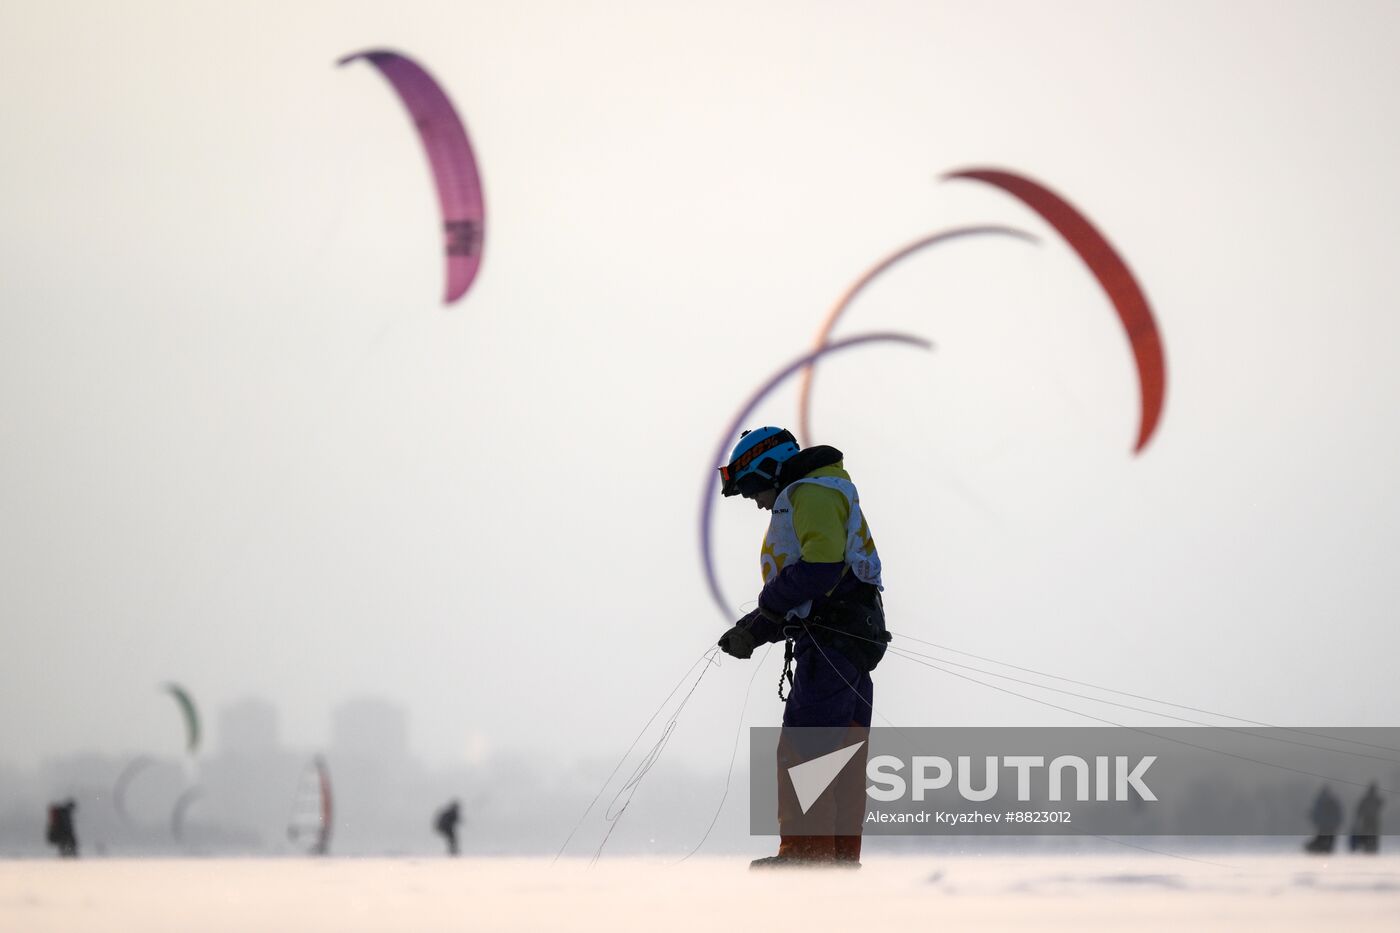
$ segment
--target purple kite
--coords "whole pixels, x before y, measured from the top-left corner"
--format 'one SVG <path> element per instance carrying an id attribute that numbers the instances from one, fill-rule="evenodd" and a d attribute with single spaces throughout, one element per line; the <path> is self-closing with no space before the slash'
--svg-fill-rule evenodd
<path id="1" fill-rule="evenodd" d="M 446 261 L 445 303 L 450 305 L 466 293 L 477 274 L 481 262 L 484 236 L 484 205 L 478 169 L 464 126 L 447 95 L 427 71 L 411 59 L 397 52 L 376 49 L 359 52 L 341 58 L 337 63 L 342 66 L 358 59 L 365 59 L 375 66 L 394 88 L 413 120 L 428 158 L 437 189 L 442 215 Z"/>
<path id="2" fill-rule="evenodd" d="M 714 569 L 711 542 L 712 508 L 718 484 L 718 467 L 723 465 L 742 425 L 756 407 L 776 388 L 798 371 L 828 354 L 871 342 L 896 342 L 931 350 L 932 342 L 915 336 L 896 332 L 867 334 L 850 337 L 822 346 L 799 357 L 782 368 L 756 391 L 726 428 L 705 479 L 700 512 L 700 546 L 703 565 L 712 598 L 726 619 L 733 619 L 734 615 L 722 593 Z"/>
<path id="3" fill-rule="evenodd" d="M 819 331 L 813 349 L 825 346 L 833 328 L 846 309 L 871 282 L 891 267 L 920 250 L 965 237 L 990 234 L 1010 236 L 1032 242 L 1038 242 L 1034 236 L 1013 228 L 993 225 L 956 228 L 928 235 L 910 243 L 883 258 L 865 272 L 850 285 L 829 312 Z M 812 444 L 809 415 L 811 390 L 815 372 L 815 362 L 805 365 L 799 397 L 799 441 L 804 444 Z"/>

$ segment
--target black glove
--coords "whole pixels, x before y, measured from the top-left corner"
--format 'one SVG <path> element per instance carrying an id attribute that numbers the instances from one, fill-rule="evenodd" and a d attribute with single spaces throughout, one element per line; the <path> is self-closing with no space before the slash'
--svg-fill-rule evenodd
<path id="1" fill-rule="evenodd" d="M 750 658 L 757 641 L 750 631 L 750 626 L 761 614 L 761 610 L 755 609 L 742 618 L 719 639 L 718 645 L 726 653 L 738 659 L 746 659 Z"/>
<path id="2" fill-rule="evenodd" d="M 719 639 L 718 646 L 726 653 L 738 659 L 749 659 L 753 652 L 756 642 L 753 636 L 741 622 L 730 629 Z"/>

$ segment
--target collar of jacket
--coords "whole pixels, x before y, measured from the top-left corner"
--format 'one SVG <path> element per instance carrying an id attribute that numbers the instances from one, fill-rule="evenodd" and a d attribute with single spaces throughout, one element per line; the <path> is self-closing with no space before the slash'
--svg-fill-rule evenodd
<path id="1" fill-rule="evenodd" d="M 824 445 L 819 445 L 801 450 L 783 463 L 777 488 L 780 492 L 792 483 L 805 477 L 816 470 L 840 463 L 843 459 L 843 453 L 836 448 Z"/>

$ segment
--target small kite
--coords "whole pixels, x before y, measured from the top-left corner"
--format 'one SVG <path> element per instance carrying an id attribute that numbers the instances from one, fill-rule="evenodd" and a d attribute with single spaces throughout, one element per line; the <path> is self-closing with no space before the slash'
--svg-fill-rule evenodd
<path id="1" fill-rule="evenodd" d="M 185 725 L 186 743 L 186 751 L 192 755 L 197 751 L 200 742 L 201 732 L 200 719 L 194 702 L 187 690 L 175 683 L 168 683 L 162 688 L 172 696 L 178 705 Z"/>

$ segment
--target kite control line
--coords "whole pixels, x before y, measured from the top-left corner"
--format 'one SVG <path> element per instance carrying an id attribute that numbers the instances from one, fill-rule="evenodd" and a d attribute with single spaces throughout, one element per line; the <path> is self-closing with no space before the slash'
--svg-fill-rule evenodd
<path id="1" fill-rule="evenodd" d="M 691 666 L 654 711 L 622 756 L 565 840 L 553 860 L 557 862 L 600 799 L 608 786 L 656 719 L 699 667 L 699 673 L 666 721 L 661 735 L 611 801 L 603 816 L 610 825 L 589 864 L 596 863 L 642 780 L 658 760 L 678 722 L 680 716 L 709 669 L 717 663 L 718 646 L 711 646 Z"/>

